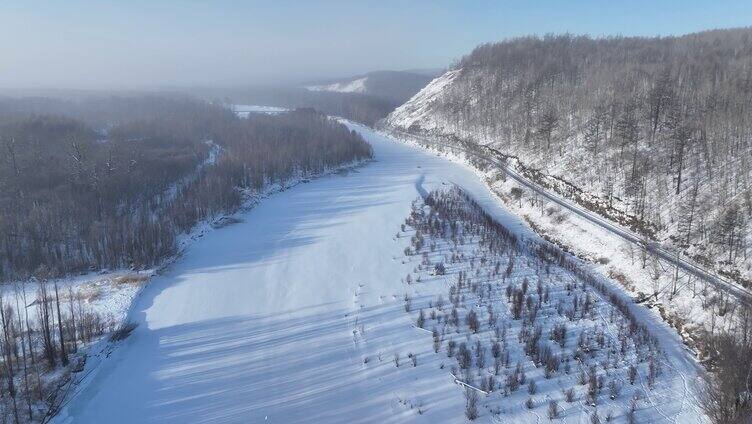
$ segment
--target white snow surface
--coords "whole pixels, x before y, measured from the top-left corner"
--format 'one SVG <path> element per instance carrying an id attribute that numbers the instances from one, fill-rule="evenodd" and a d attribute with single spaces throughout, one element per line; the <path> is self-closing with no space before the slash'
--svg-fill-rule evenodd
<path id="1" fill-rule="evenodd" d="M 322 91 L 346 93 L 364 93 L 367 91 L 366 82 L 369 77 L 363 77 L 355 80 L 343 82 L 339 82 L 326 85 L 315 85 L 305 87 L 310 91 Z"/>
<path id="2" fill-rule="evenodd" d="M 258 422 L 283 423 L 308 422 L 464 422 L 465 397 L 446 369 L 438 369 L 437 360 L 422 360 L 421 365 L 395 367 L 391 359 L 398 351 L 405 362 L 408 351 L 427 359 L 433 355 L 431 333 L 416 329 L 403 307 L 404 277 L 415 265 L 403 259 L 408 238 L 395 238 L 416 197 L 447 182 L 459 185 L 490 214 L 521 237 L 538 237 L 505 208 L 470 168 L 398 142 L 358 125 L 347 123 L 373 145 L 376 161 L 358 170 L 328 176 L 279 192 L 240 216 L 242 222 L 209 232 L 186 249 L 181 259 L 143 288 L 129 312 L 129 319 L 138 324 L 132 335 L 97 365 L 87 365 L 88 376 L 80 391 L 53 421 L 60 423 L 159 423 Z M 643 308 L 639 316 L 655 331 L 683 384 L 676 392 L 679 412 L 669 416 L 656 414 L 654 422 L 700 423 L 690 390 L 700 370 L 677 336 L 654 312 Z M 488 422 L 493 418 L 487 413 L 479 420 Z"/>
<path id="3" fill-rule="evenodd" d="M 432 105 L 433 101 L 443 95 L 446 87 L 450 86 L 462 70 L 457 69 L 446 72 L 433 80 L 425 87 L 416 94 L 408 101 L 394 110 L 385 120 L 386 125 L 395 128 L 409 129 L 414 124 L 419 123 L 424 130 L 440 129 L 441 125 L 431 119 L 432 115 Z"/>
<path id="4" fill-rule="evenodd" d="M 235 113 L 240 117 L 245 118 L 251 113 L 273 114 L 277 114 L 289 111 L 288 109 L 280 107 L 271 106 L 249 105 L 233 105 L 232 108 Z"/>

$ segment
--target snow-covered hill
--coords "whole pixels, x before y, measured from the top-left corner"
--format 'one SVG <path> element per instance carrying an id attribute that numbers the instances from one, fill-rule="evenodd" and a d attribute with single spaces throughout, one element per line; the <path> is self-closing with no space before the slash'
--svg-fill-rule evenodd
<path id="1" fill-rule="evenodd" d="M 366 85 L 367 77 L 365 77 L 343 82 L 339 82 L 323 85 L 317 85 L 307 86 L 306 88 L 312 91 L 326 91 L 346 93 L 359 93 L 361 94 L 366 93 Z"/>
<path id="2" fill-rule="evenodd" d="M 509 74 L 504 78 L 487 69 L 459 69 L 449 71 L 435 79 L 411 99 L 391 113 L 382 123 L 386 129 L 402 137 L 437 141 L 444 144 L 477 149 L 479 145 L 492 148 L 507 165 L 545 189 L 582 207 L 644 237 L 655 237 L 666 249 L 692 261 L 711 274 L 717 272 L 727 278 L 737 276 L 736 286 L 748 285 L 752 262 L 742 253 L 732 262 L 729 255 L 721 250 L 726 244 L 723 228 L 733 228 L 733 243 L 737 243 L 741 252 L 746 252 L 751 229 L 745 219 L 727 211 L 730 205 L 744 197 L 743 190 L 728 198 L 729 192 L 738 189 L 721 189 L 707 177 L 691 176 L 702 180 L 694 190 L 686 188 L 678 195 L 671 191 L 666 174 L 658 175 L 655 180 L 643 180 L 641 201 L 624 196 L 625 188 L 617 180 L 630 174 L 630 169 L 621 169 L 614 161 L 619 155 L 619 146 L 600 145 L 606 158 L 597 159 L 588 149 L 586 128 L 576 122 L 583 116 L 559 117 L 560 139 L 556 148 L 546 149 L 540 138 L 527 144 L 515 138 L 503 129 L 520 128 L 506 119 L 519 119 L 519 81 L 515 84 Z M 665 319 L 682 332 L 689 345 L 702 351 L 702 339 L 709 332 L 736 329 L 744 313 L 733 313 L 738 300 L 735 296 L 713 288 L 708 282 L 649 253 L 638 243 L 630 243 L 545 199 L 508 178 L 501 170 L 476 161 L 473 165 L 498 195 L 507 200 L 506 206 L 548 238 L 587 258 L 611 275 L 617 276 L 627 290 L 658 307 Z M 495 86 L 504 94 L 498 104 L 478 94 Z M 686 227 L 703 234 L 704 243 L 687 245 Z M 646 204 L 649 210 L 641 217 L 637 211 Z M 660 156 L 661 147 L 653 146 L 653 156 Z M 461 160 L 473 162 L 472 158 L 460 154 Z M 652 150 L 646 145 L 641 148 L 648 154 Z M 604 186 L 610 190 L 608 195 L 603 195 Z"/>
<path id="3" fill-rule="evenodd" d="M 433 108 L 436 101 L 440 101 L 446 90 L 459 75 L 460 70 L 450 70 L 433 80 L 407 102 L 395 109 L 385 120 L 386 125 L 390 127 L 404 130 L 417 129 L 416 126 L 422 131 L 429 132 L 438 132 L 442 134 L 447 134 L 451 129 L 445 127 L 444 122 L 439 119 Z"/>
<path id="4" fill-rule="evenodd" d="M 398 105 L 406 101 L 420 90 L 430 81 L 431 77 L 425 74 L 403 71 L 375 71 L 367 74 L 348 78 L 326 81 L 307 85 L 306 88 L 311 91 L 323 91 L 341 93 L 365 94 L 391 101 Z"/>
<path id="5" fill-rule="evenodd" d="M 505 210 L 472 169 L 400 143 L 360 126 L 349 124 L 373 145 L 376 161 L 355 171 L 330 176 L 297 186 L 273 196 L 240 217 L 242 222 L 210 232 L 194 244 L 173 267 L 147 285 L 131 309 L 129 318 L 139 325 L 120 347 L 92 371 L 82 390 L 55 420 L 60 423 L 177 422 L 271 422 L 282 423 L 309 422 L 345 423 L 362 422 L 463 422 L 466 407 L 463 387 L 450 375 L 445 353 L 434 353 L 431 334 L 414 327 L 414 315 L 405 313 L 404 296 L 425 300 L 422 286 L 406 284 L 405 276 L 415 271 L 416 263 L 404 256 L 411 239 L 399 234 L 416 198 L 434 189 L 457 184 L 492 217 L 519 238 L 538 239 L 528 226 Z M 648 327 L 660 341 L 676 379 L 666 380 L 671 396 L 640 401 L 639 406 L 655 422 L 699 422 L 692 390 L 700 369 L 681 347 L 679 338 L 651 311 L 639 308 L 639 321 Z M 545 413 L 543 406 L 526 412 L 515 406 L 517 422 L 535 422 Z M 501 419 L 485 408 L 478 417 L 483 423 Z M 564 419 L 579 423 L 585 415 L 574 411 Z M 504 407 L 505 398 L 498 397 L 488 407 Z M 441 289 L 426 287 L 426 295 Z"/>
<path id="6" fill-rule="evenodd" d="M 543 184 L 614 220 L 624 223 L 650 238 L 673 246 L 729 278 L 752 287 L 752 262 L 748 253 L 752 240 L 749 181 L 752 176 L 748 160 L 751 136 L 749 128 L 750 80 L 747 65 L 752 54 L 749 28 L 713 31 L 661 39 L 633 38 L 595 39 L 571 36 L 527 37 L 479 46 L 457 64 L 455 69 L 436 79 L 385 120 L 391 128 L 492 147 L 528 169 Z"/>

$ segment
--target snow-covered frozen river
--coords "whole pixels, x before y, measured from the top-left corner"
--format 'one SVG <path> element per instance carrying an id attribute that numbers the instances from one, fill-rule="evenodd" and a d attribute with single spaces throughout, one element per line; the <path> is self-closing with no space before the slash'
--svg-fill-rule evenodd
<path id="1" fill-rule="evenodd" d="M 363 127 L 353 125 L 374 147 L 375 161 L 346 175 L 330 175 L 272 196 L 242 216 L 243 222 L 208 233 L 163 275 L 154 279 L 134 303 L 130 319 L 140 324 L 133 334 L 96 369 L 87 385 L 62 412 L 56 421 L 76 423 L 156 422 L 193 423 L 226 422 L 250 423 L 335 422 L 462 422 L 465 399 L 446 371 L 430 366 L 396 368 L 391 360 L 395 351 L 429 355 L 432 336 L 414 328 L 403 308 L 404 278 L 413 266 L 402 261 L 406 240 L 394 238 L 420 191 L 451 183 L 460 185 L 491 213 L 519 233 L 530 231 L 504 210 L 469 168 L 389 139 Z M 425 413 L 417 415 L 410 405 L 420 405 Z"/>

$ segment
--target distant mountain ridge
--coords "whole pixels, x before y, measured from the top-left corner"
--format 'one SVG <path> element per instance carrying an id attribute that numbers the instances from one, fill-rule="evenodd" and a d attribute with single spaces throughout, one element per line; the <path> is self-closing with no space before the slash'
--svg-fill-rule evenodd
<path id="1" fill-rule="evenodd" d="M 402 71 L 376 71 L 347 78 L 326 80 L 308 84 L 304 87 L 312 91 L 327 91 L 332 92 L 366 94 L 392 101 L 400 104 L 405 102 L 422 89 L 431 81 L 432 76 L 428 70 L 419 70 L 414 72 Z"/>

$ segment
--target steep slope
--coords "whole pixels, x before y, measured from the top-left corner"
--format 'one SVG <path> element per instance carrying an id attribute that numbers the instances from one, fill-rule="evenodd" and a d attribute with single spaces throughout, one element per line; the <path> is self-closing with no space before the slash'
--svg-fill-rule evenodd
<path id="1" fill-rule="evenodd" d="M 748 250 L 750 234 L 749 219 L 752 205 L 748 182 L 752 176 L 749 158 L 752 136 L 752 28 L 708 32 L 669 38 L 615 38 L 597 39 L 570 36 L 528 37 L 478 47 L 452 70 L 431 82 L 427 87 L 395 111 L 385 121 L 388 128 L 495 148 L 517 166 L 529 170 L 541 183 L 652 238 L 675 245 L 701 261 L 746 284 L 751 276 Z"/>

